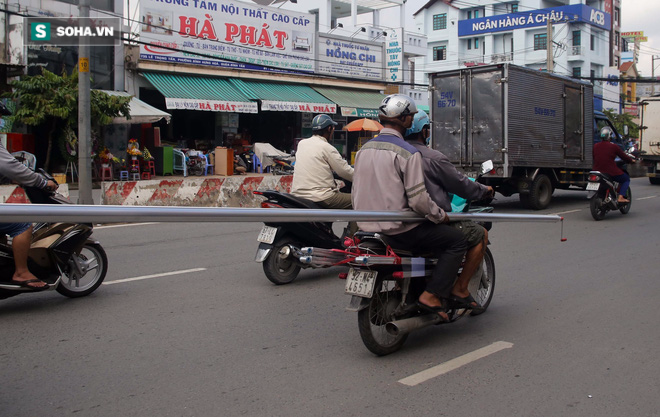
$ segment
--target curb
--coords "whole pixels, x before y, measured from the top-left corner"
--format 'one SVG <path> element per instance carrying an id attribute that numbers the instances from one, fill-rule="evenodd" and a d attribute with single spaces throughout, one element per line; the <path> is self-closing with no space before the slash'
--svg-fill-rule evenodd
<path id="1" fill-rule="evenodd" d="M 24 191 L 20 186 L 16 185 L 0 185 L 0 203 L 31 204 L 27 197 Z M 60 184 L 57 192 L 67 198 L 70 198 L 70 196 L 68 184 Z"/>
<path id="2" fill-rule="evenodd" d="M 103 182 L 101 186 L 102 190 L 102 205 L 171 206 L 218 207 L 260 207 L 262 198 L 254 195 L 253 191 L 273 190 L 290 192 L 293 175 L 284 176 L 254 176 L 244 177 L 234 176 L 222 178 L 207 178 L 199 177 L 175 179 L 151 180 L 116 182 Z"/>

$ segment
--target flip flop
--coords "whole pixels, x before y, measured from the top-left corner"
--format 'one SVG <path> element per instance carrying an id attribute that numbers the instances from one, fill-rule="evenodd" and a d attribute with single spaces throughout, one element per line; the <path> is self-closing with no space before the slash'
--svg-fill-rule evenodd
<path id="1" fill-rule="evenodd" d="M 35 290 L 45 290 L 49 288 L 49 285 L 45 282 L 41 280 L 37 279 L 33 279 L 24 281 L 17 281 L 12 279 L 11 281 L 12 283 L 21 287 L 30 289 Z M 45 285 L 40 287 L 28 285 L 31 283 L 44 283 Z"/>
<path id="2" fill-rule="evenodd" d="M 449 322 L 449 318 L 447 314 L 447 311 L 446 307 L 444 306 L 430 306 L 417 301 L 417 306 L 422 310 L 430 313 L 434 313 L 439 315 L 441 319 L 441 322 Z M 447 315 L 447 318 L 439 314 L 437 313 L 445 313 L 445 315 Z"/>
<path id="3" fill-rule="evenodd" d="M 484 309 L 472 296 L 471 294 L 465 297 L 460 297 L 453 294 L 450 299 L 452 303 L 452 307 L 459 309 L 469 309 L 473 311 L 483 311 Z"/>

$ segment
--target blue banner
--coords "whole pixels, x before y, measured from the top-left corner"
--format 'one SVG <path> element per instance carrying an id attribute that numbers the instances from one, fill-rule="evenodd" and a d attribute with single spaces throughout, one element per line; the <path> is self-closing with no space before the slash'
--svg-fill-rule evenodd
<path id="1" fill-rule="evenodd" d="M 471 36 L 479 34 L 514 30 L 516 29 L 545 26 L 549 18 L 558 23 L 565 22 L 581 22 L 589 24 L 608 31 L 611 29 L 611 16 L 603 11 L 584 5 L 571 5 L 552 8 L 534 10 L 527 12 L 520 12 L 509 14 L 499 15 L 467 20 L 462 20 L 458 22 L 458 36 Z"/>

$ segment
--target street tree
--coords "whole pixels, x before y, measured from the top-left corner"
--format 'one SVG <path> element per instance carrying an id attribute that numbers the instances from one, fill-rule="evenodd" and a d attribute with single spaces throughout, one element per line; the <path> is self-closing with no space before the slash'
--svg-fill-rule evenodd
<path id="1" fill-rule="evenodd" d="M 65 70 L 60 76 L 42 68 L 42 75 L 25 76 L 18 80 L 10 82 L 12 92 L 4 94 L 17 102 L 17 110 L 12 117 L 12 121 L 30 126 L 47 125 L 47 150 L 44 169 L 49 170 L 50 161 L 54 137 L 56 129 L 64 124 L 64 131 L 75 132 L 78 122 L 78 73 L 76 68 L 68 75 Z M 111 123 L 114 117 L 124 116 L 130 119 L 129 97 L 112 96 L 98 90 L 92 90 L 90 97 L 91 123 L 92 129 L 98 131 L 101 126 Z"/>
<path id="2" fill-rule="evenodd" d="M 633 116 L 627 113 L 619 114 L 610 109 L 604 109 L 603 112 L 613 124 L 616 130 L 622 135 L 624 131 L 623 126 L 628 126 L 629 131 L 628 136 L 631 138 L 639 138 L 639 125 L 633 121 Z"/>

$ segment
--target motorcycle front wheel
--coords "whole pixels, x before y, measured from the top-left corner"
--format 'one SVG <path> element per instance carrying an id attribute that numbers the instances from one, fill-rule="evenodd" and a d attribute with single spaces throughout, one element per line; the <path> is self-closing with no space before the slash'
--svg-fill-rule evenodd
<path id="1" fill-rule="evenodd" d="M 88 295 L 97 289 L 103 281 L 106 275 L 108 267 L 107 255 L 101 245 L 94 243 L 89 243 L 84 246 L 79 254 L 74 254 L 56 289 L 62 295 L 72 298 L 82 297 Z M 73 264 L 77 264 L 82 272 L 81 275 Z"/>
<path id="2" fill-rule="evenodd" d="M 297 264 L 292 255 L 286 253 L 289 244 L 299 247 L 300 245 L 292 239 L 286 237 L 273 243 L 273 248 L 267 257 L 263 262 L 263 269 L 266 276 L 270 281 L 277 285 L 282 285 L 290 283 L 296 278 L 300 271 L 301 267 Z"/>
<path id="3" fill-rule="evenodd" d="M 603 220 L 607 211 L 603 203 L 602 197 L 597 194 L 590 200 L 590 211 L 593 218 L 597 221 Z"/>
<path id="4" fill-rule="evenodd" d="M 401 301 L 402 295 L 400 290 L 396 285 L 396 281 L 377 278 L 374 289 L 373 295 L 368 306 L 358 312 L 358 323 L 360 335 L 363 342 L 369 351 L 379 356 L 387 355 L 398 351 L 407 339 L 408 335 L 407 333 L 394 336 L 386 331 L 386 324 L 395 319 L 393 313 Z"/>
<path id="5" fill-rule="evenodd" d="M 493 256 L 489 248 L 486 248 L 483 261 L 482 266 L 478 272 L 482 272 L 481 274 L 477 273 L 472 277 L 468 285 L 468 289 L 470 293 L 483 308 L 482 310 L 477 311 L 473 311 L 469 314 L 472 316 L 476 316 L 483 313 L 488 307 L 493 297 L 495 282 L 495 266 Z"/>

